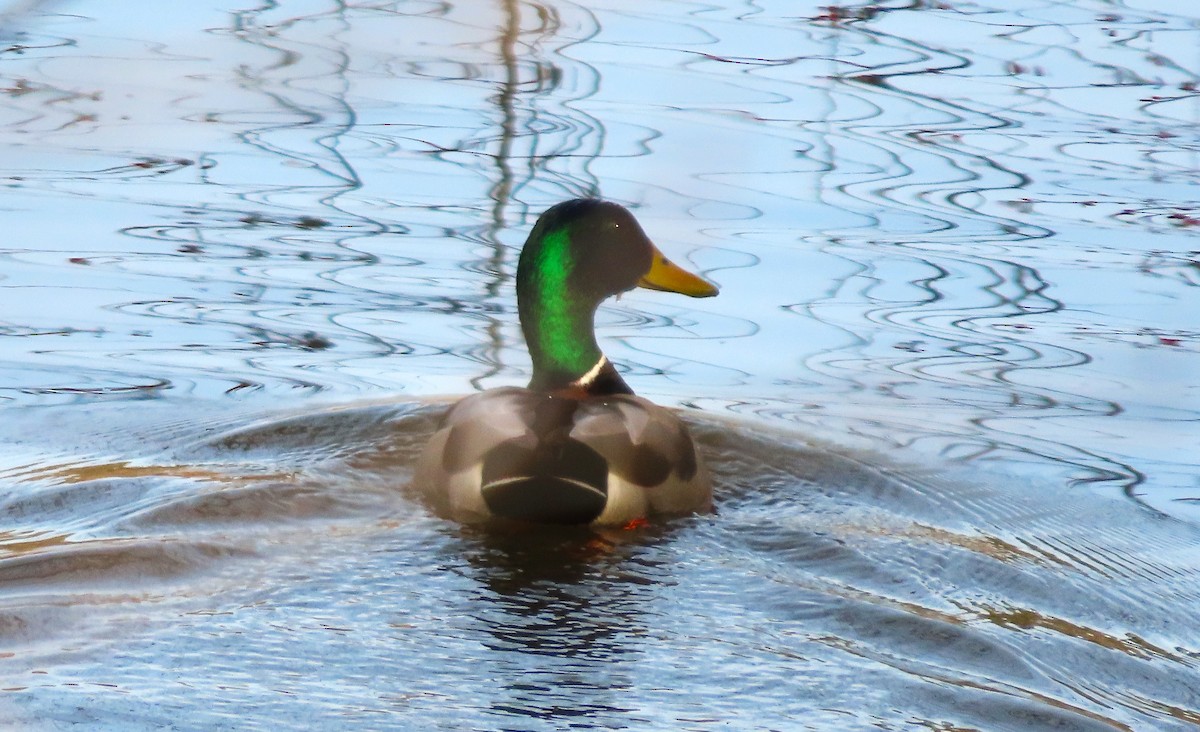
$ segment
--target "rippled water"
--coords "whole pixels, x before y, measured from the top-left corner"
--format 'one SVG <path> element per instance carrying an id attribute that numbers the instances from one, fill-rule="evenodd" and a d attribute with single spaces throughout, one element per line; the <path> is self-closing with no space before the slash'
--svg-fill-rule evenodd
<path id="1" fill-rule="evenodd" d="M 789 2 L 400 2 L 283 3 L 241 8 L 145 3 L 12 2 L 0 6 L 0 206 L 6 224 L 0 266 L 0 719 L 21 728 L 218 729 L 1186 729 L 1200 724 L 1200 513 L 1200 354 L 1200 12 L 1185 3 L 993 1 L 820 6 Z M 517 249 L 539 211 L 560 199 L 593 193 L 630 204 L 661 249 L 722 285 L 712 301 L 635 291 L 601 310 L 600 342 L 639 393 L 684 410 L 718 479 L 715 512 L 619 533 L 485 534 L 436 519 L 403 489 L 414 457 L 447 396 L 527 379 L 511 284 Z"/>

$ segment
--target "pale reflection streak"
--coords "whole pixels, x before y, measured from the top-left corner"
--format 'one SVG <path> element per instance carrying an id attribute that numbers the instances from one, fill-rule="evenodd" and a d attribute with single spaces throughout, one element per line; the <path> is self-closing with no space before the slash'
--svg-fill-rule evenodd
<path id="1" fill-rule="evenodd" d="M 493 300 L 503 297 L 502 287 L 509 280 L 507 248 L 501 240 L 501 235 L 509 225 L 505 213 L 515 189 L 519 186 L 513 170 L 513 147 L 519 134 L 531 135 L 529 131 L 518 127 L 521 121 L 516 104 L 522 81 L 521 76 L 522 66 L 518 46 L 522 35 L 521 4 L 516 0 L 501 0 L 503 23 L 497 43 L 503 74 L 495 100 L 500 118 L 499 138 L 494 158 L 497 171 L 496 181 L 489 194 L 493 202 L 491 225 L 480 235 L 492 248 L 491 257 L 477 266 L 479 271 L 492 274 L 492 279 L 485 285 L 486 297 Z M 478 390 L 485 380 L 503 371 L 501 352 L 504 347 L 503 320 L 489 316 L 485 329 L 489 349 L 480 359 L 491 366 L 470 380 Z M 545 7 L 536 5 L 543 26 L 536 33 L 550 35 L 556 30 L 550 24 L 553 17 Z M 534 64 L 539 79 L 543 76 L 540 65 Z M 535 84 L 535 91 L 539 91 L 540 84 Z"/>

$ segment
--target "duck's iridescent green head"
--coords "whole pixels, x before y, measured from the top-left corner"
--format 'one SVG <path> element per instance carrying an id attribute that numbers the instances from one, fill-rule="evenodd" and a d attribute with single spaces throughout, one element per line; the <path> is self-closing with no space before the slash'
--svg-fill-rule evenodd
<path id="1" fill-rule="evenodd" d="M 534 375 L 529 387 L 546 390 L 580 388 L 594 393 L 630 391 L 601 353 L 595 341 L 593 320 L 598 305 L 606 298 L 640 286 L 702 297 L 716 296 L 718 288 L 671 263 L 657 250 L 629 211 L 618 204 L 592 199 L 579 199 L 561 203 L 547 210 L 539 219 L 522 249 L 517 272 L 518 307 L 523 331 L 533 361 Z"/>

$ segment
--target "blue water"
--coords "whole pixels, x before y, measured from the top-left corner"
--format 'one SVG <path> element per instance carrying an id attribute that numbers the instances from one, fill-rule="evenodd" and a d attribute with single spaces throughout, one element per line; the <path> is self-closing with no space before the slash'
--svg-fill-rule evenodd
<path id="1" fill-rule="evenodd" d="M 920 1 L 834 6 L 788 2 L 400 2 L 286 2 L 240 7 L 206 4 L 15 2 L 0 5 L 0 211 L 0 666 L 0 720 L 27 729 L 950 729 L 1187 729 L 1200 723 L 1197 606 L 1200 409 L 1200 12 L 1183 2 Z M 492 536 L 437 519 L 405 490 L 413 458 L 447 397 L 529 378 L 511 281 L 520 245 L 537 215 L 555 201 L 595 194 L 628 204 L 663 252 L 722 286 L 720 297 L 699 301 L 636 290 L 600 310 L 599 341 L 639 394 L 682 410 L 717 476 L 716 511 L 623 533 Z"/>

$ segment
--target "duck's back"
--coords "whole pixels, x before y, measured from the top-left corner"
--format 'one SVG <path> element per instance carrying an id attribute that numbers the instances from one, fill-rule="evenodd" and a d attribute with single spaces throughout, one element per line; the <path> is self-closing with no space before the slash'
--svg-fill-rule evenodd
<path id="1" fill-rule="evenodd" d="M 498 518 L 541 523 L 618 525 L 653 514 L 690 512 L 707 508 L 711 501 L 711 482 L 686 427 L 672 412 L 633 395 L 573 398 L 516 388 L 499 388 L 468 397 L 451 408 L 420 459 L 413 482 L 441 514 L 470 523 Z"/>

